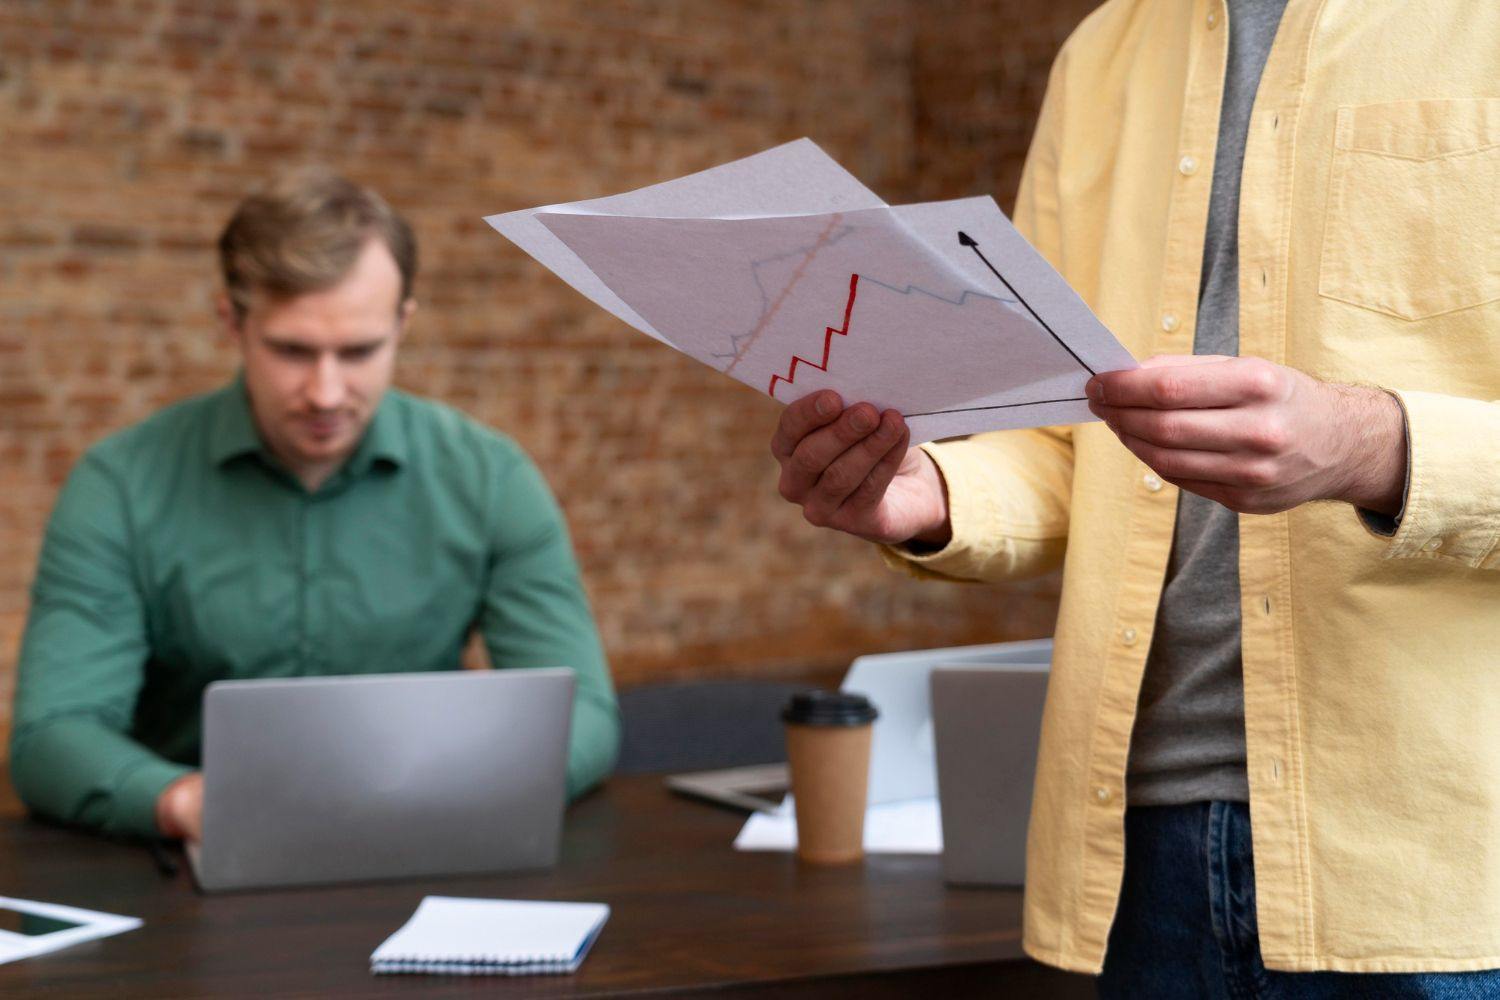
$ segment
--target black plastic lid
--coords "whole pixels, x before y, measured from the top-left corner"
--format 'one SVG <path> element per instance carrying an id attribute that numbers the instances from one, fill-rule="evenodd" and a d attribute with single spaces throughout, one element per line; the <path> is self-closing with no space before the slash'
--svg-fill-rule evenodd
<path id="1" fill-rule="evenodd" d="M 863 695 L 834 691 L 815 690 L 793 695 L 783 710 L 782 717 L 785 723 L 814 726 L 858 726 L 873 722 L 878 717 L 878 712 L 871 702 Z"/>

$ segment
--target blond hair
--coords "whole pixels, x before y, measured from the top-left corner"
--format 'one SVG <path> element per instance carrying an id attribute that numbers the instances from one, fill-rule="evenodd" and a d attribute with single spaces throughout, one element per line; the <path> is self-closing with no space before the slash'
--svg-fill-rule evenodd
<path id="1" fill-rule="evenodd" d="M 347 275 L 364 244 L 372 237 L 380 239 L 393 255 L 401 277 L 401 293 L 398 306 L 410 297 L 417 267 L 416 239 L 409 224 L 376 193 L 324 168 L 305 168 L 277 178 L 241 202 L 220 236 L 218 247 L 224 284 L 237 318 L 243 320 L 255 289 L 282 298 L 330 288 Z"/>

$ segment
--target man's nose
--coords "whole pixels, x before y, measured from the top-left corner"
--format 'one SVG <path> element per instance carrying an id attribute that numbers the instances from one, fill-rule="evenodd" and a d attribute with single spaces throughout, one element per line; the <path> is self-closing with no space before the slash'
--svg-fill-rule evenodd
<path id="1" fill-rule="evenodd" d="M 346 392 L 345 380 L 337 356 L 330 352 L 319 355 L 310 377 L 307 393 L 309 403 L 315 408 L 322 410 L 335 409 L 343 403 Z"/>

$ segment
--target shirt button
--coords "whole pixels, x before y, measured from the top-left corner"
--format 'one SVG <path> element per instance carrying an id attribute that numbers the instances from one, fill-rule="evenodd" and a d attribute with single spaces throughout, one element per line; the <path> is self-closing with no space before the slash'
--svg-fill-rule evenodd
<path id="1" fill-rule="evenodd" d="M 1137 631 L 1132 627 L 1127 627 L 1121 630 L 1121 640 L 1125 645 L 1130 646 L 1135 644 L 1137 637 Z"/>
<path id="2" fill-rule="evenodd" d="M 1110 790 L 1101 786 L 1094 789 L 1094 794 L 1097 801 L 1101 803 L 1108 803 L 1112 797 Z"/>
<path id="3" fill-rule="evenodd" d="M 1143 478 L 1143 482 L 1147 490 L 1153 493 L 1159 492 L 1163 486 L 1162 481 L 1155 475 L 1151 473 L 1146 473 Z"/>
<path id="4" fill-rule="evenodd" d="M 1190 176 L 1197 172 L 1198 162 L 1192 155 L 1184 155 L 1179 161 L 1178 168 L 1180 173 L 1185 176 Z"/>
<path id="5" fill-rule="evenodd" d="M 1443 544 L 1443 539 L 1435 537 L 1427 541 L 1423 547 L 1427 551 L 1431 552 L 1436 551 L 1441 548 Z"/>
<path id="6" fill-rule="evenodd" d="M 1179 325 L 1178 317 L 1173 312 L 1168 312 L 1162 315 L 1161 323 L 1162 329 L 1167 332 L 1175 331 Z"/>

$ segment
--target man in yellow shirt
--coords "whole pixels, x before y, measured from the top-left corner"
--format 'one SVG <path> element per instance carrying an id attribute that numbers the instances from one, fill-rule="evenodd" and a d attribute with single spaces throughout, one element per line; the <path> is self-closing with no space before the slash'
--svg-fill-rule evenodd
<path id="1" fill-rule="evenodd" d="M 811 521 L 884 544 L 887 561 L 922 578 L 1002 580 L 1065 568 L 1029 839 L 1025 948 L 1041 961 L 1097 974 L 1105 996 L 1500 996 L 1500 914 L 1500 508 L 1500 97 L 1500 6 L 1486 2 L 1314 0 L 1110 0 L 1083 23 L 1056 61 L 1014 212 L 1016 223 L 1136 356 L 1152 358 L 1138 371 L 1101 374 L 1087 387 L 1099 424 L 985 434 L 910 451 L 901 416 L 819 393 L 786 409 L 771 448 L 782 465 L 780 489 Z"/>

